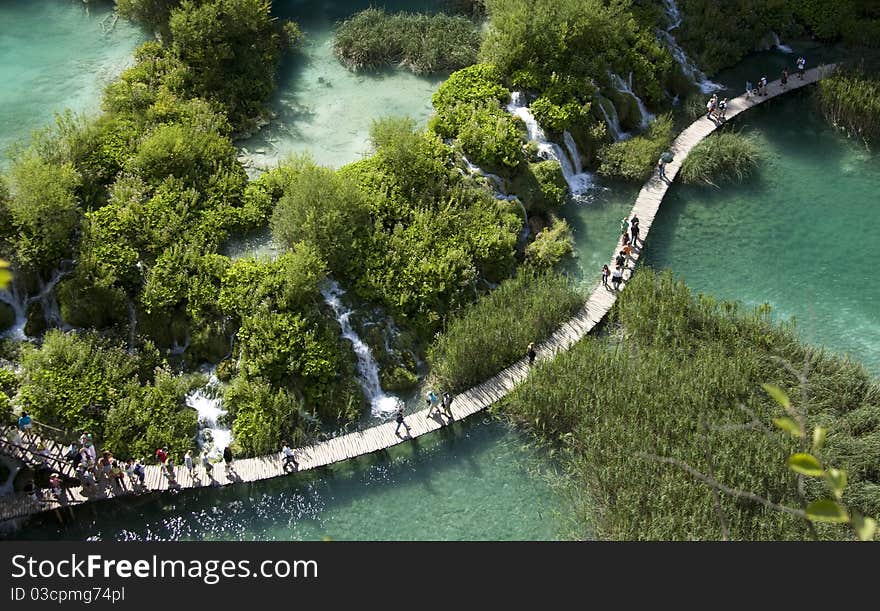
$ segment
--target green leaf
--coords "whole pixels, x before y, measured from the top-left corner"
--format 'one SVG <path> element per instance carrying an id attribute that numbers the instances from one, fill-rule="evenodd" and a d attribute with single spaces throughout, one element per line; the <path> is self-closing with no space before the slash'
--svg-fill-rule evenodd
<path id="1" fill-rule="evenodd" d="M 836 502 L 830 499 L 822 499 L 811 502 L 805 509 L 807 519 L 816 522 L 845 523 L 849 521 L 849 516 L 843 506 Z"/>
<path id="2" fill-rule="evenodd" d="M 799 425 L 792 419 L 788 417 L 773 418 L 773 422 L 777 427 L 793 436 L 793 437 L 802 438 L 804 434 Z"/>
<path id="3" fill-rule="evenodd" d="M 813 451 L 819 451 L 823 447 L 825 440 L 827 432 L 826 428 L 820 426 L 816 426 L 813 431 Z"/>
<path id="4" fill-rule="evenodd" d="M 859 512 L 853 512 L 852 519 L 852 526 L 859 540 L 864 541 L 868 541 L 873 540 L 877 527 L 877 523 L 874 519 L 862 516 Z"/>
<path id="5" fill-rule="evenodd" d="M 847 476 L 846 471 L 837 469 L 830 468 L 825 473 L 826 481 L 835 497 L 839 500 L 847 483 Z"/>
<path id="6" fill-rule="evenodd" d="M 823 470 L 819 461 L 813 455 L 806 453 L 795 453 L 788 458 L 787 463 L 790 468 L 797 473 L 812 477 L 819 477 L 823 475 Z"/>
<path id="7" fill-rule="evenodd" d="M 766 383 L 761 385 L 767 393 L 781 406 L 788 412 L 791 408 L 790 399 L 784 390 L 778 386 Z"/>

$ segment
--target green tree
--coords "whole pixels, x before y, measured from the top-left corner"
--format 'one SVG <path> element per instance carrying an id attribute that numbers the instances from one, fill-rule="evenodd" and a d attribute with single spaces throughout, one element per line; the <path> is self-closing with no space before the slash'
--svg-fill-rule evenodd
<path id="1" fill-rule="evenodd" d="M 12 232 L 12 246 L 19 264 L 44 273 L 57 266 L 60 260 L 70 255 L 73 241 L 80 219 L 76 189 L 80 182 L 80 176 L 70 164 L 54 165 L 31 153 L 14 162 L 10 175 L 12 196 L 6 204 Z"/>
<path id="2" fill-rule="evenodd" d="M 370 222 L 367 205 L 362 192 L 354 182 L 329 169 L 318 166 L 308 158 L 300 158 L 293 162 L 298 168 L 295 178 L 288 184 L 283 195 L 276 205 L 271 221 L 272 232 L 278 241 L 290 247 L 299 243 L 309 243 L 328 264 L 329 268 L 335 272 L 341 272 L 357 264 L 355 255 L 368 235 Z"/>

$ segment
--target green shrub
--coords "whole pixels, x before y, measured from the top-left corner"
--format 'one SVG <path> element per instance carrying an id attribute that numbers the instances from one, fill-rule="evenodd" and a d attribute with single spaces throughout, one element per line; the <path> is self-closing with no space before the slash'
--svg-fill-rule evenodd
<path id="1" fill-rule="evenodd" d="M 511 184 L 510 191 L 516 194 L 531 214 L 543 214 L 556 210 L 564 204 L 568 186 L 562 173 L 560 163 L 555 160 L 545 160 L 535 163 L 530 163 L 526 165 L 515 175 Z"/>
<path id="2" fill-rule="evenodd" d="M 454 137 L 468 116 L 472 109 L 494 103 L 498 108 L 510 98 L 510 91 L 503 85 L 501 72 L 493 65 L 481 63 L 454 72 L 444 81 L 433 95 L 432 100 L 435 113 L 431 120 L 431 127 L 443 138 Z"/>
<path id="3" fill-rule="evenodd" d="M 504 283 L 449 322 L 444 332 L 438 334 L 427 353 L 432 379 L 438 388 L 456 393 L 487 379 L 525 355 L 527 344 L 537 342 L 549 335 L 564 321 L 571 317 L 583 303 L 583 297 L 568 278 L 554 274 L 538 274 L 523 271 Z"/>
<path id="4" fill-rule="evenodd" d="M 634 181 L 643 181 L 650 177 L 662 153 L 667 150 L 672 141 L 672 131 L 673 123 L 669 114 L 658 117 L 650 126 L 646 134 L 610 144 L 600 151 L 601 164 L 598 171 L 604 176 L 621 178 Z"/>
<path id="5" fill-rule="evenodd" d="M 486 106 L 473 108 L 470 115 L 459 128 L 458 140 L 465 154 L 478 166 L 490 169 L 504 168 L 508 169 L 515 168 L 523 161 L 522 141 L 524 133 L 521 123 L 509 114 L 498 108 L 493 102 Z"/>
<path id="6" fill-rule="evenodd" d="M 545 228 L 536 235 L 534 239 L 525 249 L 526 260 L 537 268 L 546 269 L 551 269 L 573 252 L 573 239 L 569 225 L 564 219 L 554 218 L 550 227 Z"/>
<path id="7" fill-rule="evenodd" d="M 790 326 L 775 326 L 767 306 L 752 311 L 694 294 L 670 275 L 640 270 L 618 299 L 610 319 L 610 333 L 601 337 L 589 336 L 535 371 L 496 410 L 558 449 L 574 497 L 579 524 L 574 535 L 617 540 L 673 540 L 718 539 L 724 535 L 717 513 L 723 511 L 731 539 L 800 539 L 810 537 L 806 521 L 750 501 L 721 494 L 718 502 L 712 489 L 675 466 L 658 463 L 646 454 L 681 460 L 729 487 L 752 492 L 788 506 L 801 507 L 786 460 L 795 444 L 790 436 L 774 434 L 771 419 L 783 415 L 780 407 L 761 390 L 761 384 L 770 383 L 791 389 L 791 397 L 801 397 L 798 380 L 777 358 L 785 359 L 799 369 L 809 362 L 809 422 L 830 428 L 822 459 L 848 470 L 850 482 L 843 501 L 869 516 L 880 514 L 880 475 L 875 464 L 880 445 L 880 390 L 861 365 L 803 346 Z M 806 499 L 826 494 L 821 479 L 806 478 Z M 818 529 L 822 538 L 846 538 L 850 534 L 832 526 Z"/>
<path id="8" fill-rule="evenodd" d="M 368 70 L 390 65 L 401 64 L 417 74 L 422 74 L 453 71 L 475 63 L 481 38 L 475 24 L 467 18 L 440 13 L 432 15 L 403 13 L 389 14 L 378 8 L 369 8 L 350 17 L 337 26 L 334 41 L 334 51 L 343 64 L 353 70 Z"/>
<path id="9" fill-rule="evenodd" d="M 762 155 L 761 143 L 756 137 L 730 132 L 722 132 L 713 134 L 696 145 L 690 152 L 682 164 L 680 173 L 682 181 L 687 184 L 701 184 L 716 185 L 717 183 L 743 181 L 754 173 L 759 166 Z"/>
<path id="10" fill-rule="evenodd" d="M 301 402 L 287 390 L 274 387 L 261 380 L 249 380 L 239 377 L 226 387 L 224 394 L 224 405 L 232 422 L 232 432 L 238 454 L 245 456 L 260 456 L 279 452 L 284 441 L 295 446 L 300 445 L 307 441 L 312 433 L 312 418 L 304 409 Z"/>

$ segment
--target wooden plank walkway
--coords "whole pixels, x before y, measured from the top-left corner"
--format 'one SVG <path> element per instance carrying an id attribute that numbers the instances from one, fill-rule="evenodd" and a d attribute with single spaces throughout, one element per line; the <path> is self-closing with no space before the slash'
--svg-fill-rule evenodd
<path id="1" fill-rule="evenodd" d="M 408 435 L 395 433 L 396 423 L 392 421 L 338 437 L 296 450 L 300 473 L 356 457 L 374 453 L 427 434 L 486 409 L 510 392 L 528 376 L 529 366 L 523 358 L 482 383 L 455 396 L 451 408 L 452 418 L 435 414 L 429 417 L 426 410 L 407 415 Z M 281 452 L 271 455 L 235 461 L 229 470 L 219 463 L 209 476 L 200 465 L 192 476 L 182 467 L 176 467 L 173 481 L 159 466 L 146 466 L 146 484 L 137 492 L 149 492 L 225 485 L 269 479 L 290 474 L 282 468 Z M 640 248 L 634 250 L 626 268 L 631 276 L 664 196 L 688 154 L 696 145 L 720 126 L 703 116 L 681 132 L 670 147 L 675 159 L 666 165 L 666 182 L 655 175 L 642 187 L 628 218 L 637 215 L 640 220 Z M 597 283 L 581 310 L 537 347 L 538 360 L 550 359 L 558 352 L 566 350 L 592 330 L 608 314 L 616 299 L 617 293 Z M 0 520 L 23 516 L 64 506 L 72 506 L 131 493 L 115 490 L 107 484 L 89 489 L 73 488 L 65 491 L 65 498 L 41 503 L 19 495 L 0 498 Z M 817 81 L 829 74 L 836 66 L 832 64 L 808 70 L 803 80 L 793 74 L 785 88 L 778 80 L 768 84 L 766 96 L 742 96 L 729 100 L 727 110 L 728 120 L 767 100 Z M 613 259 L 623 246 L 620 240 L 612 254 L 609 268 L 614 269 Z M 620 289 L 624 289 L 628 278 L 626 273 Z"/>

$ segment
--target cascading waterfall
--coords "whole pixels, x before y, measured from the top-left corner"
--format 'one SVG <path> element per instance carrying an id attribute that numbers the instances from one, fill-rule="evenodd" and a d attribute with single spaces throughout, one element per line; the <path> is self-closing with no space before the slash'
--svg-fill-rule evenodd
<path id="1" fill-rule="evenodd" d="M 198 444 L 200 449 L 210 457 L 217 459 L 221 458 L 223 450 L 232 443 L 232 432 L 227 426 L 219 424 L 220 418 L 228 412 L 223 408 L 223 403 L 219 388 L 219 381 L 215 373 L 215 368 L 211 368 L 208 372 L 209 376 L 208 382 L 204 387 L 197 389 L 186 396 L 186 404 L 197 411 L 198 417 Z"/>
<path id="2" fill-rule="evenodd" d="M 617 112 L 613 103 L 600 95 L 596 103 L 602 113 L 609 131 L 614 140 L 618 141 L 627 139 L 630 135 L 622 130 Z M 606 104 L 602 101 L 607 101 L 608 106 L 610 106 L 611 112 L 606 111 Z"/>
<path id="3" fill-rule="evenodd" d="M 784 53 L 789 54 L 793 53 L 793 49 L 789 46 L 782 43 L 777 33 L 771 32 L 773 36 L 774 40 L 774 46 L 779 50 Z"/>
<path id="4" fill-rule="evenodd" d="M 593 175 L 585 172 L 578 172 L 574 169 L 580 166 L 579 156 L 575 154 L 576 159 L 570 159 L 568 155 L 559 145 L 549 141 L 542 129 L 524 101 L 524 95 L 520 92 L 512 92 L 511 101 L 507 107 L 508 112 L 520 118 L 526 126 L 528 138 L 537 143 L 539 156 L 544 159 L 553 159 L 560 163 L 563 175 L 573 196 L 580 196 L 593 187 Z"/>
<path id="5" fill-rule="evenodd" d="M 670 24 L 665 30 L 661 30 L 660 33 L 666 41 L 670 51 L 682 70 L 700 89 L 704 93 L 711 93 L 723 89 L 723 85 L 712 82 L 697 67 L 678 44 L 671 31 L 679 27 L 682 21 L 681 13 L 675 0 L 663 0 L 666 11 Z"/>
<path id="6" fill-rule="evenodd" d="M 48 327 L 68 328 L 63 322 L 60 313 L 60 308 L 54 294 L 54 290 L 59 281 L 68 274 L 69 270 L 63 267 L 53 270 L 48 282 L 38 279 L 39 289 L 36 295 L 30 296 L 22 295 L 13 282 L 11 288 L 0 291 L 0 300 L 10 306 L 15 314 L 15 320 L 11 327 L 4 332 L 1 336 L 19 340 L 26 340 L 27 336 L 24 331 L 27 321 L 27 310 L 31 303 L 39 302 L 42 308 L 44 317 Z M 62 261 L 63 266 L 69 261 Z"/>
<path id="7" fill-rule="evenodd" d="M 325 301 L 333 311 L 341 328 L 342 336 L 351 343 L 357 359 L 358 381 L 364 393 L 370 404 L 372 415 L 379 418 L 384 418 L 393 414 L 402 401 L 398 397 L 386 394 L 382 389 L 379 380 L 379 375 L 378 365 L 373 356 L 369 347 L 361 340 L 352 327 L 350 321 L 352 310 L 344 305 L 340 298 L 345 292 L 336 281 L 332 281 L 320 290 Z"/>
<path id="8" fill-rule="evenodd" d="M 630 72 L 627 80 L 612 72 L 608 73 L 613 87 L 619 92 L 631 96 L 636 103 L 640 113 L 640 128 L 643 130 L 647 128 L 651 122 L 657 117 L 649 112 L 643 101 L 636 95 L 632 89 L 632 73 Z"/>

